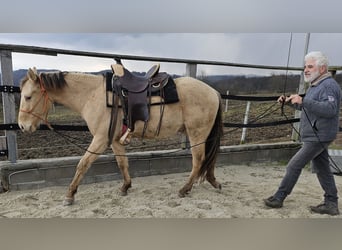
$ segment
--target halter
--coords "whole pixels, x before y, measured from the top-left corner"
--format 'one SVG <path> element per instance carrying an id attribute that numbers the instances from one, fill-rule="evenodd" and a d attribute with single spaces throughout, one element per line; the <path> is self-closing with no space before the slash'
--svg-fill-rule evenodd
<path id="1" fill-rule="evenodd" d="M 54 130 L 53 129 L 51 125 L 48 121 L 47 119 L 48 111 L 48 104 L 49 100 L 52 104 L 53 103 L 42 83 L 43 83 L 43 81 L 41 77 L 41 75 L 39 75 L 40 93 L 41 94 L 40 97 L 33 107 L 29 110 L 26 110 L 20 109 L 20 113 L 21 112 L 27 113 L 41 120 L 47 125 L 50 130 Z M 43 112 L 42 114 L 36 113 L 34 113 L 34 109 L 35 109 L 42 99 L 43 99 L 44 104 L 43 108 Z M 46 114 L 44 118 L 43 115 L 45 113 L 46 111 Z"/>

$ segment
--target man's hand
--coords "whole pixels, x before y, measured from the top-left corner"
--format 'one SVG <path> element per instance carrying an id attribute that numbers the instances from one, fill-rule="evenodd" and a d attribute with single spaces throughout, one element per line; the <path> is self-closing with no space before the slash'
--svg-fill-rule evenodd
<path id="1" fill-rule="evenodd" d="M 282 103 L 280 104 L 291 102 L 293 104 L 302 104 L 302 97 L 297 94 L 292 94 L 294 95 L 289 95 L 291 96 L 286 97 L 283 95 L 278 98 L 277 102 Z"/>
<path id="2" fill-rule="evenodd" d="M 292 94 L 294 95 L 290 95 L 289 97 L 286 97 L 285 102 L 290 102 L 290 100 L 292 104 L 302 104 L 302 97 L 297 94 Z"/>
<path id="3" fill-rule="evenodd" d="M 287 98 L 283 95 L 281 96 L 277 99 L 277 102 L 283 104 L 281 103 L 285 103 L 284 102 L 286 99 Z"/>

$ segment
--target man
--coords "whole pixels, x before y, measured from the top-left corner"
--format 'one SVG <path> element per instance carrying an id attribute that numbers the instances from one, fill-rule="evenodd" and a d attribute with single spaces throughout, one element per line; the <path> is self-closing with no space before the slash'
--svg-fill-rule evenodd
<path id="1" fill-rule="evenodd" d="M 339 215 L 337 190 L 334 177 L 330 169 L 329 163 L 328 146 L 336 137 L 339 125 L 339 116 L 341 93 L 340 87 L 328 71 L 328 58 L 321 52 L 311 52 L 305 56 L 304 80 L 310 84 L 304 98 L 297 94 L 290 95 L 289 97 L 280 96 L 278 102 L 292 103 L 297 110 L 302 110 L 300 120 L 300 136 L 303 143 L 301 148 L 290 160 L 286 169 L 286 173 L 274 195 L 264 200 L 265 205 L 272 208 L 281 208 L 286 197 L 290 194 L 296 183 L 300 175 L 303 168 L 311 161 L 312 172 L 316 174 L 319 182 L 324 192 L 324 199 L 322 203 L 316 206 L 310 206 L 311 212 L 322 214 Z"/>

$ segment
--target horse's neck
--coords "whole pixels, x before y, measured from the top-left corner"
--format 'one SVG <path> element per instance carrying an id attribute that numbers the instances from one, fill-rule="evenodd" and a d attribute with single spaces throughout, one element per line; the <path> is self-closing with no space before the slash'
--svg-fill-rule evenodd
<path id="1" fill-rule="evenodd" d="M 65 77 L 66 83 L 67 81 L 67 86 L 64 90 L 60 92 L 55 94 L 53 98 L 56 102 L 61 104 L 81 114 L 83 109 L 87 103 L 92 99 L 91 97 L 98 89 L 103 81 L 103 77 L 101 76 L 90 75 L 75 73 L 69 73 Z"/>

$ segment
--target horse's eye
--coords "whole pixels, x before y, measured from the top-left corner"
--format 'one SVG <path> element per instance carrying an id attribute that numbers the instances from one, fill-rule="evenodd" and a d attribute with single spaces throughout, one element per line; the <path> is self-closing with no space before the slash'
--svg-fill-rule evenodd
<path id="1" fill-rule="evenodd" d="M 24 97 L 26 101 L 27 101 L 31 100 L 31 96 L 26 96 Z"/>

